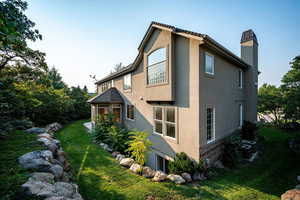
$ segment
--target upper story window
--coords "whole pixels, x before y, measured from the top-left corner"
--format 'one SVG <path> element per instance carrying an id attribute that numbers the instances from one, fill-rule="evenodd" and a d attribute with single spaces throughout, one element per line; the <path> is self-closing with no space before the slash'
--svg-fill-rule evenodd
<path id="1" fill-rule="evenodd" d="M 214 75 L 214 57 L 213 55 L 206 52 L 205 55 L 205 73 L 212 75 Z"/>
<path id="2" fill-rule="evenodd" d="M 131 74 L 128 74 L 124 76 L 123 82 L 123 86 L 124 90 L 132 89 L 131 88 L 131 82 L 132 84 L 131 79 Z"/>
<path id="3" fill-rule="evenodd" d="M 212 142 L 215 138 L 215 109 L 212 107 L 207 107 L 206 110 L 206 129 L 207 139 L 207 143 L 208 143 Z"/>
<path id="4" fill-rule="evenodd" d="M 238 77 L 238 86 L 239 88 L 243 88 L 243 71 L 241 70 L 239 70 Z"/>
<path id="5" fill-rule="evenodd" d="M 160 107 L 156 106 L 153 108 L 154 124 L 154 132 L 161 135 L 167 136 L 172 138 L 176 138 L 176 112 L 175 107 Z"/>
<path id="6" fill-rule="evenodd" d="M 111 87 L 111 82 L 104 82 L 106 83 L 102 83 L 101 88 L 102 92 L 103 92 Z"/>
<path id="7" fill-rule="evenodd" d="M 161 48 L 156 50 L 149 55 L 148 55 L 147 74 L 147 84 L 149 85 L 153 85 L 166 82 L 166 63 L 167 59 L 166 54 L 166 48 Z"/>

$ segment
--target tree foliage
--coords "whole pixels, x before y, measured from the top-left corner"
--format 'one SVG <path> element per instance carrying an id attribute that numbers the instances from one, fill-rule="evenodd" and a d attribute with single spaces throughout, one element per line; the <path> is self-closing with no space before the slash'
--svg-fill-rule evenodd
<path id="1" fill-rule="evenodd" d="M 39 51 L 30 49 L 27 44 L 28 40 L 32 41 L 41 40 L 42 36 L 37 29 L 34 29 L 35 23 L 28 19 L 24 13 L 28 6 L 27 2 L 20 0 L 8 0 L 4 1 L 0 1 L 0 70 L 12 63 L 17 62 L 23 62 L 34 67 L 37 66 L 46 66 L 45 59 L 45 54 Z"/>

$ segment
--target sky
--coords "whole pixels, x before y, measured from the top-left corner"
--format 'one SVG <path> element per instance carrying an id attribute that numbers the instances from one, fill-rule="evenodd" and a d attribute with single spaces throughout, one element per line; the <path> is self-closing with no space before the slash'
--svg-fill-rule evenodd
<path id="1" fill-rule="evenodd" d="M 29 44 L 33 49 L 37 49 L 46 53 L 46 59 L 48 64 L 57 68 L 63 77 L 64 81 L 70 86 L 87 86 L 92 93 L 95 89 L 95 85 L 89 75 L 96 75 L 96 79 L 101 79 L 108 74 L 115 65 L 120 62 L 124 65 L 131 64 L 138 53 L 137 48 L 151 22 L 156 21 L 200 33 L 207 34 L 240 57 L 240 39 L 243 31 L 251 28 L 257 35 L 259 46 L 259 69 L 261 73 L 259 77 L 259 85 L 265 83 L 279 85 L 282 77 L 289 69 L 289 63 L 295 56 L 300 55 L 300 0 L 270 1 L 211 0 L 185 0 L 180 1 L 172 0 L 150 0 L 146 1 L 140 0 L 112 0 L 108 1 L 92 0 L 28 0 L 29 7 L 25 14 L 36 23 L 36 27 L 43 36 L 43 40 Z"/>

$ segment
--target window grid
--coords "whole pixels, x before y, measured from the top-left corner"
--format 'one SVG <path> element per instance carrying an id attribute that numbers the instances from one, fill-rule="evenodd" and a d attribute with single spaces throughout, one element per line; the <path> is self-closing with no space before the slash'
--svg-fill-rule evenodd
<path id="1" fill-rule="evenodd" d="M 167 81 L 166 78 L 166 64 L 167 60 L 166 55 L 166 48 L 160 48 L 148 55 L 147 74 L 147 84 L 149 85 L 153 85 L 157 84 L 164 83 Z"/>
<path id="2" fill-rule="evenodd" d="M 174 107 L 159 107 L 155 106 L 153 110 L 154 110 L 154 132 L 160 135 L 162 135 L 175 139 L 176 137 L 176 112 Z M 173 118 L 173 120 L 169 120 L 168 122 L 168 116 L 167 118 L 168 109 L 171 113 L 172 111 L 173 116 L 170 118 Z M 157 111 L 160 110 L 161 114 L 161 119 L 157 119 Z M 161 133 L 156 130 L 160 129 L 161 131 Z M 158 123 L 161 127 L 157 127 Z"/>
<path id="3" fill-rule="evenodd" d="M 215 124 L 215 113 L 214 108 L 210 107 L 206 109 L 206 116 L 207 114 L 206 121 L 206 125 L 207 137 L 207 141 L 208 143 L 214 140 Z"/>

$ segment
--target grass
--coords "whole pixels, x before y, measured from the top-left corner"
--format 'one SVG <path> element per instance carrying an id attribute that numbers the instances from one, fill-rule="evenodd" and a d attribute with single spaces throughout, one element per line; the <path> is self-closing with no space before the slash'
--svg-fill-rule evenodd
<path id="1" fill-rule="evenodd" d="M 42 149 L 42 146 L 36 142 L 36 135 L 25 133 L 21 131 L 17 131 L 12 133 L 4 140 L 0 140 L 0 200 L 8 200 L 13 199 L 17 191 L 20 189 L 20 185 L 26 182 L 29 171 L 21 168 L 17 162 L 17 158 L 24 154 L 34 150 L 38 150 Z"/>
<path id="2" fill-rule="evenodd" d="M 295 187 L 296 183 L 296 176 L 300 174 L 300 158 L 291 152 L 287 147 L 287 140 L 300 133 L 288 133 L 272 128 L 264 128 L 260 129 L 260 134 L 266 138 L 264 146 L 264 152 L 261 158 L 253 164 L 241 167 L 235 170 L 219 172 L 218 176 L 206 181 L 200 182 L 200 185 L 191 184 L 187 185 L 176 185 L 170 182 L 160 183 L 156 183 L 132 173 L 127 169 L 120 166 L 108 153 L 104 151 L 98 146 L 92 143 L 90 138 L 82 124 L 85 121 L 77 121 L 67 126 L 55 135 L 61 140 L 61 142 L 75 173 L 76 179 L 80 187 L 80 192 L 86 200 L 109 199 L 145 199 L 148 197 L 152 197 L 156 199 L 201 199 L 206 200 L 210 199 L 229 200 L 251 200 L 253 199 L 276 200 L 280 199 L 280 195 L 287 190 Z M 20 185 L 27 181 L 27 177 L 30 172 L 20 167 L 17 162 L 18 157 L 28 152 L 41 149 L 43 148 L 36 142 L 36 135 L 23 133 L 21 130 L 11 134 L 4 140 L 0 140 L 0 200 L 7 200 L 12 199 L 20 187 Z"/>
<path id="3" fill-rule="evenodd" d="M 266 138 L 264 146 L 264 153 L 260 159 L 251 165 L 244 166 L 234 170 L 227 171 L 223 171 L 216 177 L 206 181 L 201 182 L 200 185 L 191 184 L 187 185 L 176 185 L 170 182 L 156 183 L 132 173 L 118 164 L 111 155 L 98 146 L 92 143 L 90 138 L 82 124 L 85 121 L 78 121 L 67 126 L 56 135 L 61 141 L 63 147 L 75 172 L 80 191 L 85 199 L 145 199 L 151 197 L 158 199 L 216 199 L 223 200 L 227 199 L 234 200 L 251 200 L 253 199 L 276 200 L 280 199 L 280 195 L 287 190 L 295 187 L 296 183 L 296 176 L 299 175 L 300 163 L 300 158 L 290 152 L 287 146 L 287 140 L 297 134 L 295 133 L 288 133 L 272 128 L 264 128 L 260 129 L 260 134 Z"/>

